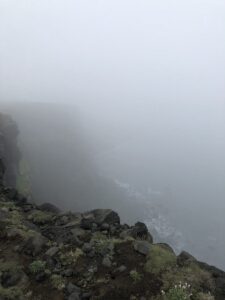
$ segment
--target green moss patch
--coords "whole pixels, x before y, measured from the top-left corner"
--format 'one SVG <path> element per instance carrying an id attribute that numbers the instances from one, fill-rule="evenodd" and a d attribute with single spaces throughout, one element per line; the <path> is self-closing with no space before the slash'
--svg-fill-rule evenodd
<path id="1" fill-rule="evenodd" d="M 46 262 L 39 260 L 35 260 L 37 261 L 33 261 L 29 266 L 29 269 L 32 274 L 37 274 L 44 271 L 45 270 Z"/>
<path id="2" fill-rule="evenodd" d="M 49 213 L 38 210 L 33 211 L 28 217 L 28 220 L 30 220 L 34 223 L 39 225 L 43 225 L 52 221 L 53 217 L 53 215 Z"/>
<path id="3" fill-rule="evenodd" d="M 163 284 L 163 288 L 167 290 L 169 287 L 180 282 L 187 282 L 191 285 L 193 292 L 200 292 L 204 290 L 213 291 L 214 291 L 215 287 L 214 286 L 214 282 L 210 273 L 200 268 L 197 264 L 193 263 L 192 262 L 189 266 L 181 268 L 175 268 L 171 270 L 169 270 L 163 274 L 162 275 Z"/>
<path id="4" fill-rule="evenodd" d="M 176 266 L 176 256 L 173 252 L 162 245 L 156 244 L 151 246 L 149 253 L 147 257 L 147 261 L 145 265 L 145 271 L 151 273 L 155 274 L 159 274 L 163 271 L 167 270 Z"/>
<path id="5" fill-rule="evenodd" d="M 8 288 L 3 288 L 0 284 L 0 299 L 9 300 L 18 300 L 22 299 L 23 295 L 21 289 L 16 287 Z"/>

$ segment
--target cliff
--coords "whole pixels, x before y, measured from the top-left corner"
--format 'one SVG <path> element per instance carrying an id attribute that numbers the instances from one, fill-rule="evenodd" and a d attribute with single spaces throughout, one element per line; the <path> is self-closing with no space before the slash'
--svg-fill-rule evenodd
<path id="1" fill-rule="evenodd" d="M 0 154 L 1 164 L 4 164 L 6 170 L 4 175 L 4 179 L 7 185 L 14 187 L 16 186 L 16 182 L 18 169 L 18 165 L 20 157 L 20 153 L 17 144 L 18 129 L 16 123 L 12 120 L 10 116 L 3 114 L 0 113 Z"/>
<path id="2" fill-rule="evenodd" d="M 225 273 L 218 269 L 198 261 L 188 253 L 184 252 L 177 256 L 167 244 L 155 244 L 151 235 L 144 223 L 138 222 L 132 226 L 121 224 L 119 215 L 111 209 L 98 209 L 82 213 L 62 212 L 56 207 L 48 203 L 37 205 L 19 194 L 15 188 L 9 187 L 5 184 L 5 169 L 17 164 L 18 158 L 18 151 L 15 140 L 16 134 L 14 126 L 8 118 L 11 130 L 1 131 L 14 138 L 13 142 L 6 141 L 3 134 L 1 143 L 3 155 L 0 160 L 0 300 L 23 300 L 27 299 L 36 300 L 64 300 L 81 300 L 182 300 L 186 299 L 201 300 L 225 300 Z M 13 132 L 12 136 L 8 132 Z"/>

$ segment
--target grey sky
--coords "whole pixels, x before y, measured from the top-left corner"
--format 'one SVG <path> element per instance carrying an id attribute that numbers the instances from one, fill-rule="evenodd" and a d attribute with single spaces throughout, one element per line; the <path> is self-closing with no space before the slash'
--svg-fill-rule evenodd
<path id="1" fill-rule="evenodd" d="M 147 103 L 154 103 L 172 106 L 193 104 L 211 109 L 216 106 L 218 110 L 224 109 L 225 91 L 225 2 L 221 0 L 193 0 L 189 1 L 179 0 L 144 0 L 140 1 L 128 0 L 101 1 L 51 0 L 0 0 L 0 100 L 56 101 L 72 101 L 93 104 L 100 103 L 103 107 L 114 101 L 121 105 L 126 104 L 143 105 Z"/>

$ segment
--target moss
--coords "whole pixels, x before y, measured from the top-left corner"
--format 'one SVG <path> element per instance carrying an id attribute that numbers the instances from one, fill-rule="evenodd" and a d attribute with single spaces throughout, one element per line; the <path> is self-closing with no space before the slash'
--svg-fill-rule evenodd
<path id="1" fill-rule="evenodd" d="M 120 243 L 124 243 L 127 242 L 123 240 L 118 238 L 113 238 L 109 240 L 112 242 L 110 243 L 113 243 L 115 245 L 122 244 Z"/>
<path id="2" fill-rule="evenodd" d="M 10 271 L 17 272 L 22 270 L 22 266 L 21 266 L 16 263 L 12 261 L 8 261 L 4 262 L 1 260 L 0 261 L 0 272 L 5 272 Z"/>
<path id="3" fill-rule="evenodd" d="M 104 235 L 99 232 L 98 232 L 94 234 L 91 240 L 91 245 L 92 243 L 96 252 L 97 253 L 101 254 L 103 252 L 107 253 L 108 252 L 112 253 L 114 249 L 115 244 L 116 245 L 124 242 L 125 241 L 117 238 L 109 238 L 105 235 Z"/>
<path id="4" fill-rule="evenodd" d="M 37 210 L 33 212 L 28 216 L 28 219 L 32 221 L 32 222 L 36 224 L 43 225 L 50 222 L 53 218 L 53 215 L 49 213 L 38 210 Z"/>
<path id="5" fill-rule="evenodd" d="M 93 242 L 97 241 L 108 240 L 107 236 L 103 234 L 100 232 L 95 232 L 92 236 L 92 240 Z"/>
<path id="6" fill-rule="evenodd" d="M 16 287 L 8 288 L 3 288 L 0 284 L 0 298 L 6 300 L 18 300 L 22 299 L 23 295 L 21 289 Z"/>
<path id="7" fill-rule="evenodd" d="M 22 224 L 11 224 L 6 227 L 9 239 L 10 237 L 12 238 L 16 236 L 20 237 L 21 238 L 24 240 L 28 240 L 29 238 L 34 236 L 37 232 L 33 230 L 32 230 L 25 226 L 21 223 Z"/>
<path id="8" fill-rule="evenodd" d="M 22 214 L 17 210 L 16 209 L 11 211 L 10 211 L 8 216 L 7 217 L 6 221 L 5 219 L 6 224 L 11 225 L 13 225 L 18 226 L 22 224 L 23 218 Z"/>
<path id="9" fill-rule="evenodd" d="M 198 293 L 196 297 L 196 300 L 215 300 L 214 296 L 210 295 L 211 294 L 207 294 L 200 292 L 202 293 Z"/>
<path id="10" fill-rule="evenodd" d="M 62 276 L 55 274 L 53 274 L 50 279 L 52 287 L 55 289 L 62 290 L 65 288 L 65 281 Z"/>
<path id="11" fill-rule="evenodd" d="M 176 256 L 173 252 L 166 248 L 161 245 L 152 245 L 148 255 L 146 264 L 145 265 L 145 271 L 151 273 L 158 274 L 162 272 L 175 266 L 176 266 Z"/>
<path id="12" fill-rule="evenodd" d="M 29 266 L 29 269 L 32 274 L 36 274 L 44 271 L 45 270 L 46 262 L 39 260 L 35 260 L 37 261 L 33 261 Z"/>
<path id="13" fill-rule="evenodd" d="M 143 276 L 135 270 L 131 270 L 129 274 L 130 274 L 130 276 L 134 282 L 135 283 L 140 282 L 141 281 Z"/>
<path id="14" fill-rule="evenodd" d="M 14 209 L 12 210 L 16 209 L 14 210 L 18 209 L 15 205 L 15 203 L 11 201 L 6 201 L 8 202 L 2 201 L 0 201 L 0 207 L 4 207 L 10 209 Z"/>
<path id="15" fill-rule="evenodd" d="M 212 277 L 209 272 L 206 271 L 200 268 L 197 264 L 193 262 L 188 266 L 181 268 L 176 268 L 169 270 L 162 275 L 163 284 L 163 288 L 167 290 L 170 286 L 174 284 L 178 284 L 180 281 L 183 282 L 188 282 L 191 286 L 194 293 L 199 292 L 202 290 L 208 290 L 213 292 L 215 287 L 214 288 L 214 283 Z"/>
<path id="16" fill-rule="evenodd" d="M 130 241 L 131 242 L 136 240 L 132 237 L 130 236 L 126 236 L 128 237 L 125 237 L 124 241 L 126 242 Z"/>
<path id="17" fill-rule="evenodd" d="M 62 253 L 60 256 L 60 260 L 63 266 L 68 265 L 76 263 L 79 257 L 83 255 L 83 251 L 79 248 L 75 248 L 77 249 L 75 251 L 71 250 L 67 252 Z"/>

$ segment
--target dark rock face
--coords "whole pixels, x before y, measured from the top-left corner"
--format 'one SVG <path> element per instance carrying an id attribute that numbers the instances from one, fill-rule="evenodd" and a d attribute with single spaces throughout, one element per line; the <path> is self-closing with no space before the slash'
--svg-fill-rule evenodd
<path id="1" fill-rule="evenodd" d="M 60 209 L 54 205 L 50 203 L 44 203 L 40 205 L 39 208 L 40 210 L 53 213 L 57 214 L 60 213 Z"/>
<path id="2" fill-rule="evenodd" d="M 151 245 L 148 241 L 135 241 L 134 244 L 134 249 L 138 252 L 144 255 L 148 255 L 149 251 L 150 251 Z"/>
<path id="3" fill-rule="evenodd" d="M 118 214 L 114 211 L 110 209 L 95 209 L 90 212 L 85 214 L 84 217 L 87 219 L 92 219 L 93 221 L 93 223 L 95 223 L 100 226 L 104 224 L 120 224 L 120 218 Z"/>
<path id="4" fill-rule="evenodd" d="M 153 239 L 151 235 L 149 234 L 147 226 L 143 223 L 141 222 L 137 222 L 133 228 L 131 229 L 131 233 L 132 237 L 136 238 L 147 239 L 152 243 L 153 241 Z"/>
<path id="5" fill-rule="evenodd" d="M 5 170 L 4 164 L 1 158 L 0 161 L 0 184 L 2 184 L 5 171 Z"/>
<path id="6" fill-rule="evenodd" d="M 37 233 L 35 234 L 27 240 L 23 247 L 22 246 L 22 251 L 27 254 L 30 255 L 35 256 L 42 252 L 46 245 L 47 241 L 48 240 L 39 233 Z"/>
<path id="7" fill-rule="evenodd" d="M 196 261 L 196 259 L 191 255 L 187 252 L 185 251 L 183 251 L 178 255 L 177 260 L 178 265 L 183 266 L 187 265 L 191 262 Z"/>
<path id="8" fill-rule="evenodd" d="M 120 237 L 123 238 L 131 237 L 135 239 L 139 239 L 148 241 L 149 243 L 153 243 L 153 238 L 151 234 L 149 232 L 147 227 L 144 223 L 140 222 L 137 222 L 135 225 L 130 228 L 126 226 L 123 226 L 123 229 L 125 229 L 121 232 Z"/>
<path id="9" fill-rule="evenodd" d="M 13 270 L 13 272 L 9 270 L 10 271 L 3 272 L 2 276 L 1 277 L 1 282 L 3 287 L 11 287 L 16 285 L 21 279 L 24 275 L 24 273 L 20 270 Z"/>
<path id="10" fill-rule="evenodd" d="M 20 157 L 20 153 L 18 149 L 17 144 L 18 129 L 15 122 L 8 116 L 0 113 L 0 160 L 2 160 L 0 164 L 0 181 L 2 177 L 2 169 L 4 170 L 2 166 L 2 162 L 5 166 L 6 170 L 4 175 L 4 179 L 7 185 L 14 187 L 16 186 L 16 180 L 18 168 L 18 164 Z"/>

